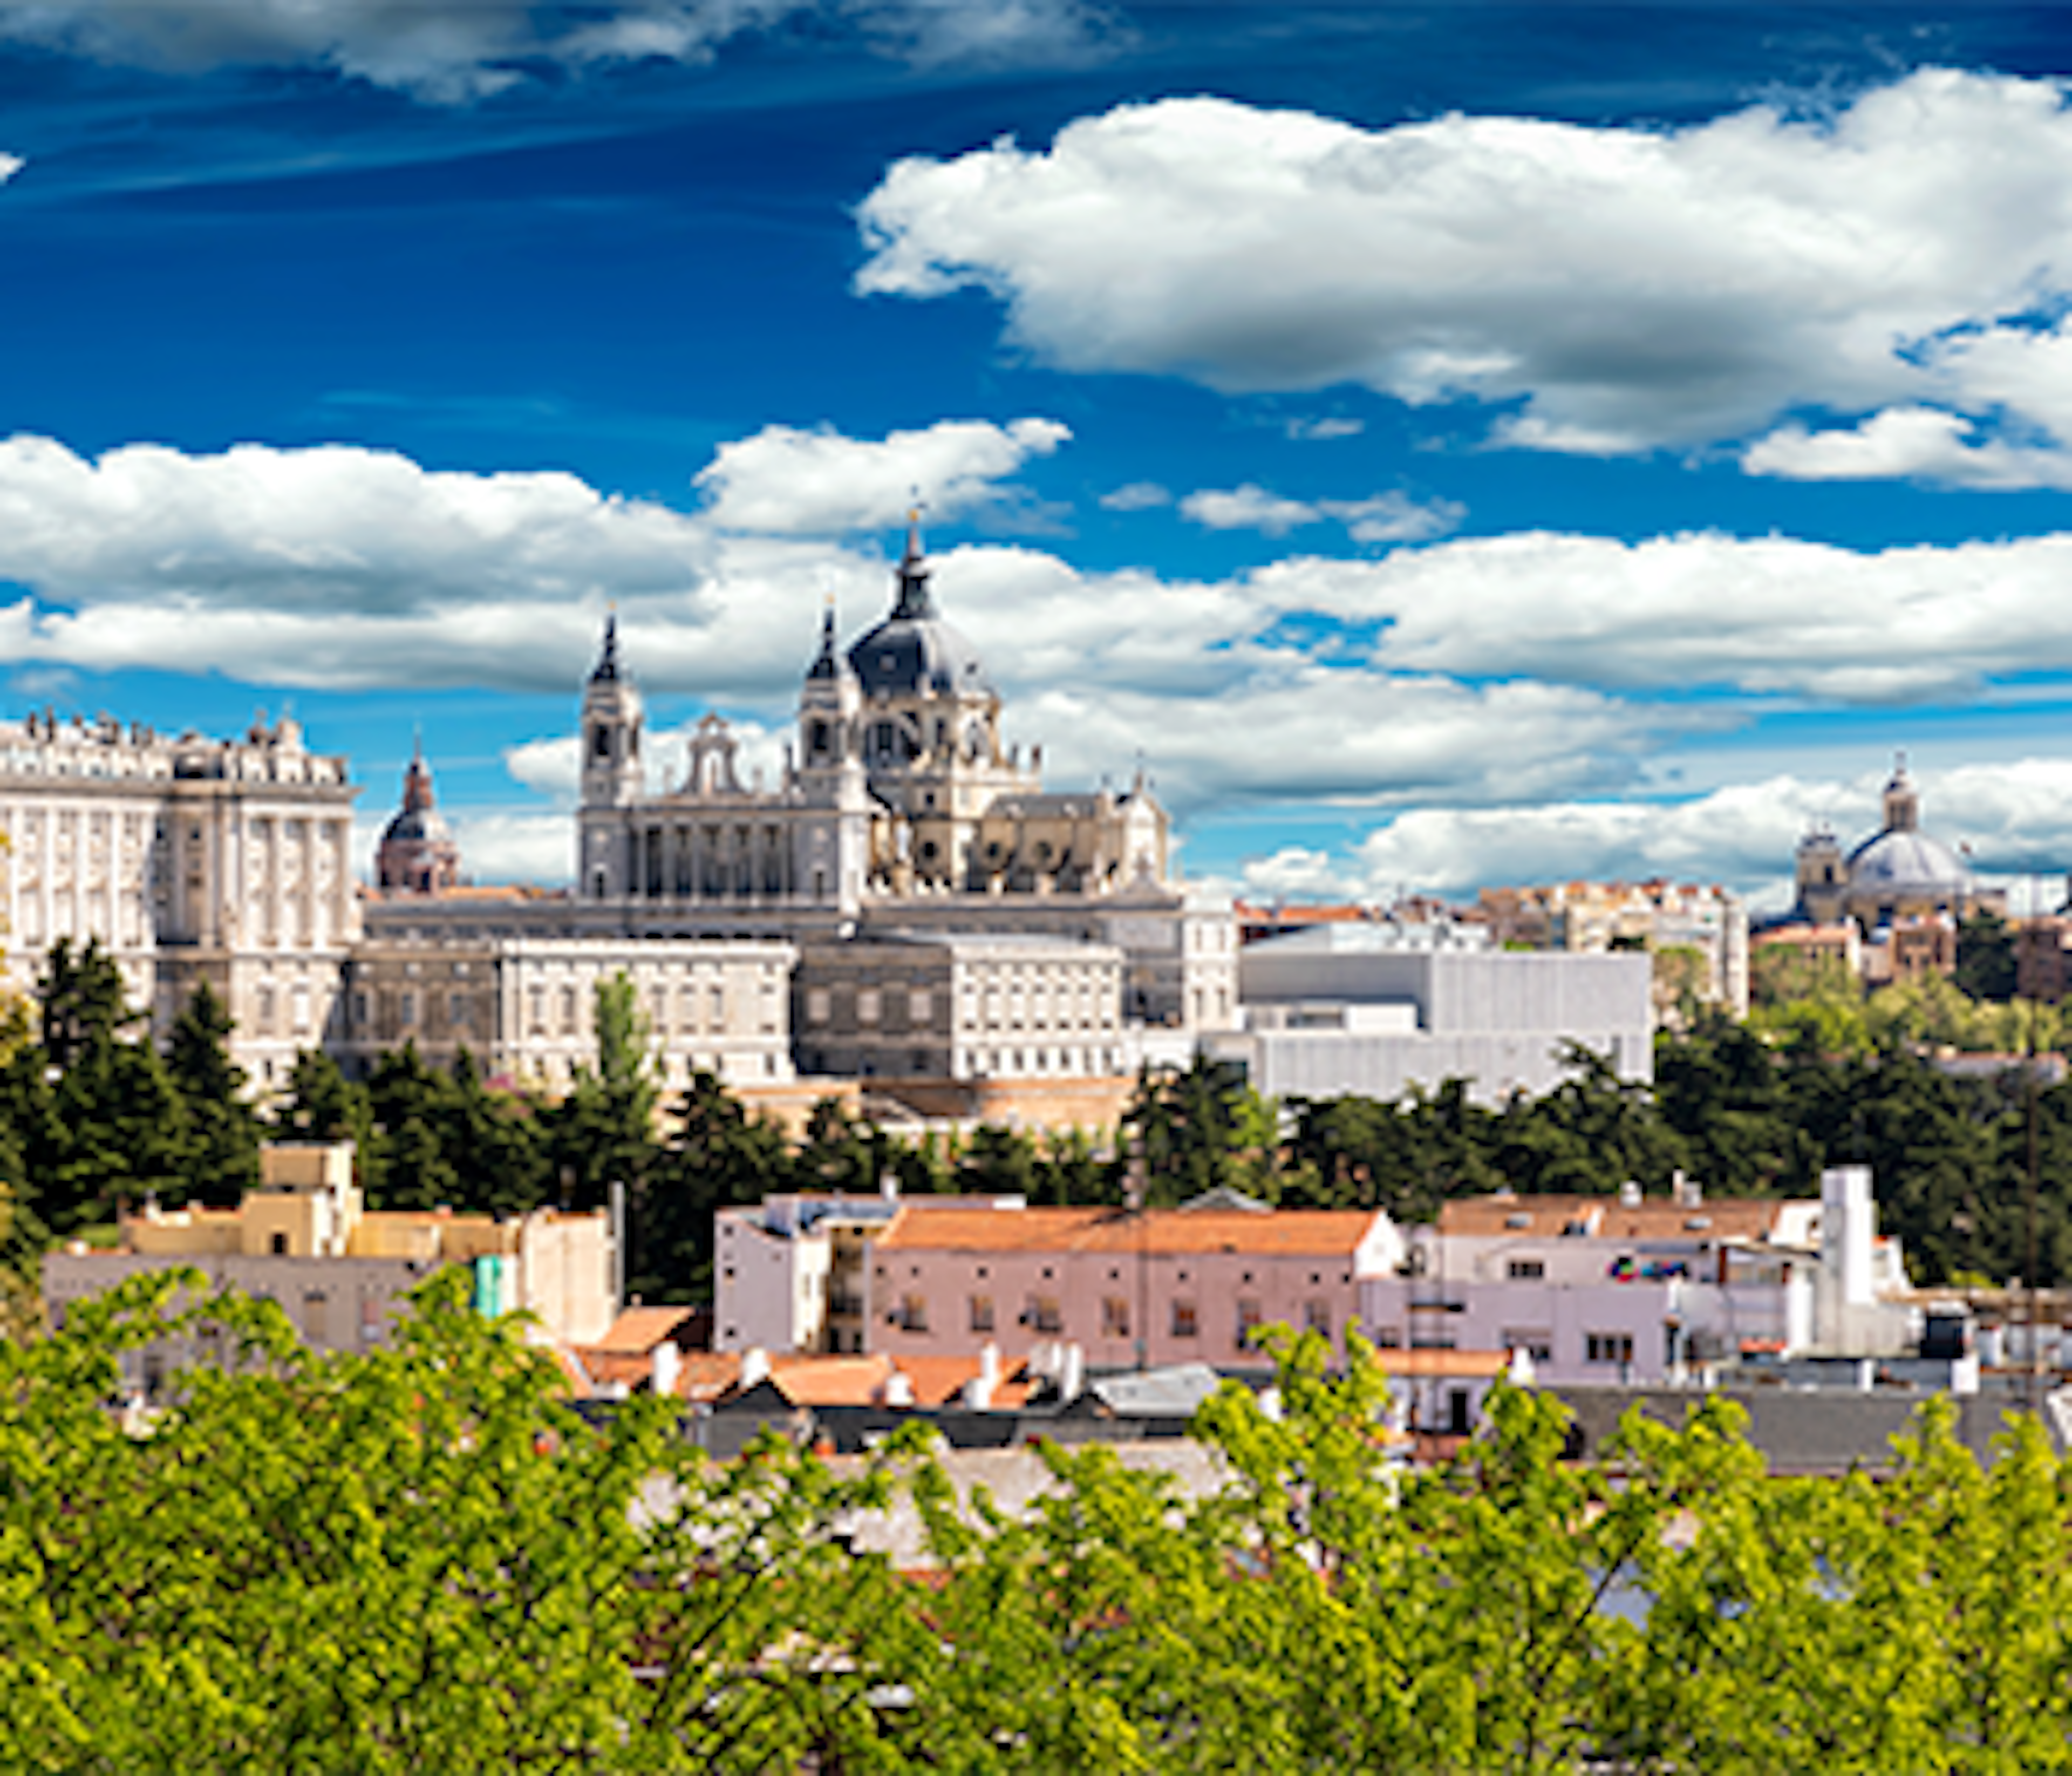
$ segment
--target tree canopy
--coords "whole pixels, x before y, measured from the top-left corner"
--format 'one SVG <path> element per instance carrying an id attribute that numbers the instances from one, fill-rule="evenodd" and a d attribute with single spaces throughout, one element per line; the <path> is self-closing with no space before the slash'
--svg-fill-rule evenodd
<path id="1" fill-rule="evenodd" d="M 0 1757 L 20 1771 L 761 1771 L 779 1769 L 1721 1773 L 2046 1770 L 2072 1766 L 2072 1481 L 2033 1419 L 2011 1424 L 1990 1470 L 1952 1438 L 1947 1408 L 1926 1408 L 1883 1481 L 1770 1476 L 1731 1404 L 1704 1402 L 1678 1428 L 1631 1417 L 1599 1462 L 1564 1462 L 1564 1411 L 1551 1398 L 1500 1388 L 1483 1431 L 1435 1470 L 1397 1467 L 1381 1428 L 1387 1378 L 1363 1344 L 1335 1371 L 1322 1338 L 1276 1334 L 1274 1398 L 1227 1383 L 1194 1421 L 1215 1484 L 1188 1489 L 1100 1445 L 1040 1448 L 1044 1484 L 1025 1510 L 957 1483 L 916 1426 L 864 1457 L 829 1462 L 772 1434 L 729 1465 L 705 1461 L 679 1433 L 674 1402 L 636 1396 L 592 1420 L 567 1407 L 553 1366 L 510 1324 L 477 1318 L 458 1271 L 431 1281 L 387 1345 L 362 1355 L 312 1355 L 272 1305 L 202 1296 L 198 1276 L 141 1280 L 76 1313 L 57 1335 L 0 1349 Z M 109 1409 L 120 1353 L 172 1331 L 203 1335 L 220 1361 L 177 1375 L 153 1420 L 132 1425 Z"/>

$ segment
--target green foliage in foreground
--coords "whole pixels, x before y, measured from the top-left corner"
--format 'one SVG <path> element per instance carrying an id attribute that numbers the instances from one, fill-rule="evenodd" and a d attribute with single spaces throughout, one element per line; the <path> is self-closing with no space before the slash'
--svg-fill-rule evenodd
<path id="1" fill-rule="evenodd" d="M 865 1462 L 825 1463 L 773 1439 L 727 1467 L 685 1449 L 664 1404 L 635 1400 L 594 1429 L 558 1403 L 552 1366 L 434 1281 L 393 1348 L 359 1359 L 307 1355 L 269 1307 L 223 1299 L 183 1310 L 162 1285 L 137 1285 L 47 1341 L 0 1350 L 0 1766 L 23 1771 L 675 1771 L 890 1770 L 1622 1771 L 2043 1770 L 2072 1765 L 2072 1592 L 2066 1474 L 2032 1424 L 1984 1474 L 1930 1410 L 1888 1482 L 1770 1480 L 1724 1405 L 1675 1432 L 1635 1421 L 1606 1466 L 1564 1466 L 1560 1408 L 1522 1392 L 1498 1396 L 1493 1428 L 1449 1469 L 1406 1476 L 1385 1466 L 1374 1426 L 1385 1382 L 1367 1352 L 1334 1377 L 1314 1338 L 1284 1345 L 1281 1417 L 1232 1387 L 1209 1403 L 1198 1429 L 1230 1476 L 1220 1494 L 1192 1503 L 1104 1449 L 1044 1452 L 1051 1486 L 1026 1516 L 956 1490 L 913 1437 Z M 189 1375 L 148 1436 L 127 1434 L 106 1410 L 114 1353 L 171 1322 L 211 1329 L 239 1367 Z M 848 1540 L 903 1495 L 921 1527 L 906 1573 Z"/>

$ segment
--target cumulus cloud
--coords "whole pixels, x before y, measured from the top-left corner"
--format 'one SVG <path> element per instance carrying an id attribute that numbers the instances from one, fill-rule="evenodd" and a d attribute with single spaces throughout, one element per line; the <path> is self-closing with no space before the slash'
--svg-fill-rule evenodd
<path id="1" fill-rule="evenodd" d="M 1260 569 L 1250 582 L 1254 597 L 1278 609 L 1308 610 L 1384 627 L 1374 649 L 1375 662 L 1396 670 L 1469 675 L 1513 674 L 1622 689 L 1672 692 L 1725 689 L 1756 696 L 1791 695 L 1848 704 L 1877 704 L 1970 694 L 1996 676 L 2072 668 L 2072 615 L 2061 593 L 2072 568 L 2072 536 L 2058 533 L 2000 541 L 1861 551 L 1786 538 L 1737 539 L 1707 533 L 1638 541 L 1525 532 L 1452 541 L 1364 561 L 1297 557 Z"/>
<path id="2" fill-rule="evenodd" d="M 1013 498 L 1001 483 L 1032 458 L 1050 454 L 1071 438 L 1069 429 L 1056 421 L 1032 417 L 1001 426 L 979 421 L 944 421 L 923 430 L 895 431 L 882 440 L 853 440 L 828 429 L 804 430 L 778 425 L 718 448 L 713 462 L 696 478 L 712 523 L 724 529 L 778 534 L 832 534 L 895 525 L 918 499 L 933 518 L 954 518 Z"/>
<path id="3" fill-rule="evenodd" d="M 591 6 L 550 0 L 28 0 L 0 3 L 0 36 L 105 60 L 181 69 L 228 64 L 320 67 L 440 103 L 475 100 L 510 88 L 544 64 L 573 68 L 653 60 L 702 64 L 732 39 L 809 24 L 815 35 L 922 64 L 1069 62 L 1085 58 L 1116 34 L 1112 17 L 1087 0 L 628 0 Z"/>
<path id="4" fill-rule="evenodd" d="M 1229 490 L 1197 490 L 1180 500 L 1181 513 L 1193 522 L 1215 529 L 1254 529 L 1269 536 L 1281 536 L 1293 528 L 1314 522 L 1320 514 L 1309 504 L 1276 495 L 1254 483 L 1247 483 Z"/>
<path id="5" fill-rule="evenodd" d="M 1061 783 L 1123 774 L 1141 750 L 1178 807 L 1321 797 L 1379 807 L 1589 803 L 1643 781 L 1651 750 L 1743 722 L 1779 697 L 1827 705 L 1975 693 L 1981 684 L 2072 669 L 2072 535 L 1868 553 L 1784 539 L 1675 536 L 1639 542 L 1525 532 L 1400 548 L 1378 559 L 1300 555 L 1227 577 L 1186 580 L 1142 569 L 1091 572 L 1035 546 L 964 544 L 936 559 L 936 584 L 948 618 L 972 638 L 1007 699 L 1010 738 L 1043 742 Z M 146 668 L 307 688 L 475 686 L 573 696 L 615 602 L 625 659 L 656 705 L 681 693 L 748 719 L 748 759 L 774 771 L 824 597 L 835 595 L 847 636 L 888 608 L 891 565 L 880 544 L 723 530 L 710 515 L 610 498 L 566 475 L 442 475 L 380 451 L 244 450 L 206 456 L 137 446 L 88 460 L 44 439 L 0 442 L 0 578 L 22 590 L 0 602 L 0 645 L 18 674 Z M 514 778 L 538 793 L 565 796 L 575 766 L 565 736 L 512 757 Z M 657 732 L 658 782 L 672 770 L 670 734 Z"/>
<path id="6" fill-rule="evenodd" d="M 1904 478 L 1980 488 L 2072 487 L 2072 454 L 2054 446 L 2020 446 L 1980 434 L 1981 427 L 1961 414 L 1918 405 L 1887 409 L 1852 426 L 1811 430 L 1800 423 L 1787 425 L 1757 441 L 1742 454 L 1742 464 L 1750 473 L 1799 480 L 1844 481 Z"/>
<path id="7" fill-rule="evenodd" d="M 1480 887 L 1578 879 L 1641 879 L 1651 876 L 1725 886 L 1746 897 L 1758 911 L 1782 911 L 1791 904 L 1793 850 L 1811 825 L 1833 823 L 1848 845 L 1877 830 L 1883 767 L 1840 779 L 1783 775 L 1729 784 L 1686 800 L 1580 800 L 1410 809 L 1340 853 L 1290 846 L 1246 862 L 1240 874 L 1243 892 L 1264 899 L 1343 898 L 1385 903 L 1407 892 L 1468 895 Z M 1962 852 L 1986 880 L 2016 878 L 2033 870 L 2049 874 L 2054 895 L 2058 862 L 2072 852 L 2072 757 L 2033 757 L 2006 763 L 1918 772 L 1925 828 Z"/>
<path id="8" fill-rule="evenodd" d="M 1413 405 L 1467 400 L 1490 405 L 1503 442 L 1597 455 L 1751 438 L 1796 413 L 1861 415 L 1925 404 L 1982 418 L 2000 409 L 2047 430 L 2072 413 L 2072 346 L 2030 319 L 2072 296 L 2072 117 L 2058 83 L 1926 69 L 1813 117 L 1762 105 L 1688 128 L 1589 127 L 1513 117 L 1449 116 L 1379 130 L 1203 97 L 1130 105 L 1070 124 L 1044 151 L 1005 141 L 951 158 L 895 163 L 858 212 L 870 255 L 856 282 L 860 292 L 924 298 L 976 286 L 1005 304 L 1012 339 L 1037 357 L 1071 370 L 1178 374 L 1230 391 L 1298 391 L 1360 383 Z M 2021 360 L 2050 358 L 2049 377 L 2024 376 Z"/>
<path id="9" fill-rule="evenodd" d="M 1342 522 L 1354 541 L 1364 543 L 1415 542 L 1441 536 L 1458 525 L 1466 509 L 1455 502 L 1442 500 L 1420 503 L 1400 492 L 1390 491 L 1359 500 L 1300 501 L 1277 495 L 1248 482 L 1230 490 L 1199 490 L 1180 500 L 1180 511 L 1189 520 L 1213 529 L 1255 529 L 1273 537 L 1326 519 Z"/>

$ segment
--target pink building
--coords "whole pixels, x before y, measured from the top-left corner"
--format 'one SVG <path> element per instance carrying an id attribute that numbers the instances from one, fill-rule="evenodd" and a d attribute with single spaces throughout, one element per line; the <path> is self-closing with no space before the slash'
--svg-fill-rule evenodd
<path id="1" fill-rule="evenodd" d="M 1277 1324 L 1324 1332 L 1342 1354 L 1346 1329 L 1359 1313 L 1363 1283 L 1394 1272 L 1404 1258 L 1404 1240 L 1381 1211 L 1278 1211 L 1261 1207 L 1205 1207 L 1141 1213 L 1110 1208 L 903 1208 L 874 1240 L 865 1277 L 865 1348 L 875 1354 L 975 1351 L 991 1344 L 1011 1362 L 1052 1341 L 1078 1345 L 1090 1370 L 1199 1362 L 1219 1368 L 1264 1367 L 1254 1338 L 1259 1327 Z"/>

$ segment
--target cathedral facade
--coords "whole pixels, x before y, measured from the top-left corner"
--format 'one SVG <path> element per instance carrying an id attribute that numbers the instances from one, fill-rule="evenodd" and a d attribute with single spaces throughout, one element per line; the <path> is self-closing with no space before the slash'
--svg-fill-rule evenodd
<path id="1" fill-rule="evenodd" d="M 830 609 L 800 689 L 796 738 L 774 787 L 742 782 L 736 742 L 724 719 L 709 714 L 695 730 L 682 782 L 659 796 L 645 792 L 642 701 L 620 660 L 615 623 L 586 689 L 581 722 L 582 766 L 576 880 L 585 898 L 688 914 L 788 909 L 816 920 L 853 920 L 872 906 L 940 897 L 1067 896 L 1096 900 L 1167 885 L 1170 822 L 1141 779 L 1128 791 L 1065 796 L 1042 791 L 1040 747 L 1025 758 L 1001 734 L 1001 701 L 972 645 L 940 615 L 916 530 L 910 528 L 890 614 L 842 650 Z"/>

